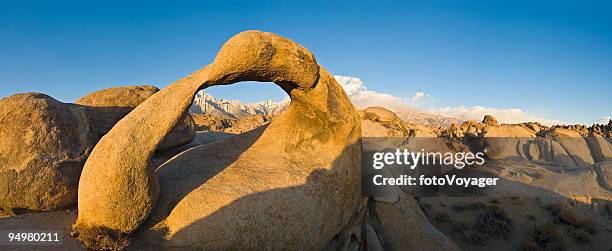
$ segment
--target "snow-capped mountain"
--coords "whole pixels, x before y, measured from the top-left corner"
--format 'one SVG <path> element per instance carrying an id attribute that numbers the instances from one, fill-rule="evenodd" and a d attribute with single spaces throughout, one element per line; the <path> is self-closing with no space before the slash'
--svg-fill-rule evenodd
<path id="1" fill-rule="evenodd" d="M 241 118 L 256 115 L 276 115 L 281 113 L 286 110 L 290 102 L 288 98 L 282 101 L 278 102 L 270 100 L 254 103 L 249 103 L 245 104 L 238 100 L 234 100 L 218 99 L 205 92 L 201 89 L 195 96 L 194 100 L 190 109 L 190 113 L 203 114 L 210 114 L 223 117 L 234 118 Z"/>
<path id="2" fill-rule="evenodd" d="M 202 90 L 196 94 L 190 110 L 191 113 L 200 114 L 210 114 L 222 118 L 230 118 L 239 119 L 256 115 L 260 115 L 271 116 L 280 114 L 287 109 L 290 103 L 290 98 L 277 102 L 270 100 L 254 103 L 244 103 L 238 100 L 234 100 L 218 99 L 207 93 Z M 461 120 L 453 117 L 444 116 L 412 108 L 402 108 L 400 109 L 390 109 L 406 122 L 424 125 L 448 127 L 452 123 L 460 124 Z"/>

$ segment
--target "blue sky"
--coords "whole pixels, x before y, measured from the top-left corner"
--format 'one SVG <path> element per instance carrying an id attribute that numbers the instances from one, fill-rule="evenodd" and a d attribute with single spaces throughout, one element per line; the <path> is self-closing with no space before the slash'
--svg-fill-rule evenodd
<path id="1" fill-rule="evenodd" d="M 231 36 L 243 30 L 256 29 L 273 32 L 290 38 L 312 50 L 320 64 L 334 74 L 357 77 L 369 91 L 390 94 L 420 108 L 450 113 L 475 107 L 505 111 L 510 108 L 516 108 L 529 117 L 558 120 L 569 123 L 592 123 L 603 117 L 612 115 L 612 2 L 518 1 L 430 1 L 398 2 L 384 1 L 342 2 L 320 1 L 193 1 L 159 2 L 107 1 L 96 3 L 89 1 L 0 1 L 0 97 L 30 91 L 46 93 L 61 101 L 70 102 L 87 93 L 105 87 L 148 83 L 162 87 L 210 63 L 219 47 Z M 213 95 L 252 102 L 268 98 L 281 99 L 284 95 L 277 86 L 248 83 L 230 87 L 215 87 L 210 90 Z M 426 102 L 410 103 L 416 92 L 425 92 Z"/>

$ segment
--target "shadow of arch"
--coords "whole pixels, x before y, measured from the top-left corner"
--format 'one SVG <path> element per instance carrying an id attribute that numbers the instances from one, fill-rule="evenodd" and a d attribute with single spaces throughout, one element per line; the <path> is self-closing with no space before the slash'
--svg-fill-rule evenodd
<path id="1" fill-rule="evenodd" d="M 260 129 L 253 131 L 242 140 L 236 138 L 212 144 L 207 147 L 200 147 L 183 153 L 162 166 L 159 175 L 162 192 L 157 206 L 148 220 L 136 233 L 130 249 L 145 250 L 150 248 L 175 249 L 299 249 L 303 250 L 322 249 L 346 224 L 350 219 L 357 216 L 364 205 L 359 193 L 360 159 L 355 157 L 361 150 L 360 140 L 345 147 L 329 166 L 303 171 L 296 165 L 288 167 L 259 165 L 239 167 L 249 181 L 237 183 L 229 182 L 222 187 L 206 185 L 210 180 L 228 167 L 215 160 L 216 154 L 226 149 L 221 147 L 235 143 L 248 144 L 259 136 Z M 225 190 L 244 190 L 244 185 L 284 172 L 301 180 L 293 185 L 288 185 L 249 193 L 231 200 L 227 204 L 215 205 L 219 202 L 224 202 Z M 196 201 L 209 202 L 212 206 L 173 211 L 180 204 L 190 204 Z M 184 224 L 170 223 L 166 217 L 188 219 Z M 192 158 L 203 153 L 201 160 L 213 160 L 194 166 L 198 160 Z M 168 224 L 181 227 L 169 230 Z M 219 160 L 226 164 L 227 159 L 222 156 Z M 355 168 L 357 172 L 352 172 L 346 168 Z M 164 191 L 165 186 L 175 191 Z"/>
<path id="2" fill-rule="evenodd" d="M 224 170 L 239 158 L 241 154 L 250 148 L 266 129 L 267 125 L 261 127 L 245 133 L 217 142 L 193 147 L 180 153 L 168 160 L 157 169 L 156 173 L 160 183 L 160 196 L 154 210 L 147 220 L 143 227 L 150 227 L 167 217 L 173 207 L 189 193 L 200 186 L 208 180 Z"/>
<path id="3" fill-rule="evenodd" d="M 61 211 L 31 213 L 5 218 L 0 218 L 0 230 L 42 230 L 56 229 L 62 232 L 65 238 L 62 248 L 72 250 L 87 250 L 74 238 L 70 237 L 71 225 L 76 219 L 76 214 L 74 210 L 59 210 Z M 198 228 L 215 219 L 219 219 L 231 212 L 235 212 L 244 201 L 252 200 L 266 197 L 277 192 L 284 192 L 280 189 L 267 191 L 262 194 L 256 194 L 242 198 L 222 208 L 208 218 L 204 218 L 185 228 L 174 236 L 176 242 L 180 238 L 189 238 L 189 234 Z M 190 249 L 171 245 L 171 242 L 162 241 L 160 237 L 156 240 L 152 239 L 154 231 L 146 229 L 141 229 L 137 233 L 128 250 L 150 250 L 154 249 L 181 250 Z M 551 199 L 558 198 L 568 200 L 570 199 L 555 192 L 515 181 L 504 179 L 500 181 L 511 187 L 515 187 L 519 191 L 531 191 L 538 194 L 538 198 L 545 199 Z M 494 247 L 495 250 L 516 250 L 529 232 L 520 233 L 515 231 L 511 240 Z M 570 242 L 570 250 L 574 249 L 589 247 L 594 250 L 604 249 L 610 246 L 596 248 L 589 244 L 581 244 Z M 459 194 L 449 194 L 443 190 L 439 193 L 445 196 L 452 196 L 467 199 L 474 197 L 469 191 Z M 574 201 L 573 208 L 589 208 L 593 206 L 579 201 Z M 460 237 L 446 231 L 441 231 L 457 243 L 461 243 Z M 57 250 L 59 246 L 39 246 L 39 250 Z M 307 182 L 315 181 L 314 177 L 321 175 L 319 171 L 314 171 Z M 606 238 L 606 231 L 600 231 L 594 238 Z M 597 200 L 599 205 L 612 204 L 610 200 Z M 32 250 L 27 246 L 14 246 L 16 250 Z M 284 188 L 287 191 L 294 191 L 302 186 Z M 444 230 L 433 219 L 429 218 L 438 229 Z M 410 236 L 399 236 L 405 240 L 411 240 Z M 599 228 L 605 228 L 604 222 L 599 222 Z M 570 226 L 564 223 L 558 226 L 565 228 Z M 552 213 L 549 219 L 543 219 L 542 223 L 553 218 Z M 523 213 L 534 213 L 529 210 Z M 468 246 L 465 248 L 473 248 L 476 246 Z M 606 210 L 602 206 L 599 210 Z M 423 208 L 426 213 L 428 208 Z M 539 224 L 534 221 L 533 225 Z M 390 243 L 396 245 L 398 243 Z"/>

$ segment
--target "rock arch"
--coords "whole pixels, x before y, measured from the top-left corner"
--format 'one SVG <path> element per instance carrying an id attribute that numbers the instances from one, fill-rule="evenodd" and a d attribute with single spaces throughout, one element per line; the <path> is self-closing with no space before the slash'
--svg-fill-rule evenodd
<path id="1" fill-rule="evenodd" d="M 220 49 L 213 63 L 176 82 L 149 98 L 119 122 L 97 144 L 86 163 L 79 184 L 78 205 L 79 215 L 74 228 L 84 230 L 101 227 L 122 234 L 131 234 L 153 213 L 147 231 L 166 231 L 168 246 L 228 248 L 234 247 L 275 249 L 282 248 L 320 248 L 349 221 L 363 201 L 359 192 L 360 182 L 360 121 L 351 103 L 333 77 L 318 65 L 313 55 L 306 49 L 290 40 L 271 33 L 247 31 L 234 36 Z M 289 110 L 256 135 L 251 134 L 252 144 L 222 170 L 193 187 L 191 192 L 169 201 L 172 194 L 162 193 L 163 207 L 155 206 L 160 193 L 159 181 L 149 162 L 155 149 L 188 108 L 196 92 L 209 86 L 230 84 L 242 81 L 274 82 L 289 94 L 292 100 Z M 159 173 L 161 180 L 167 173 L 186 171 L 178 178 L 186 178 L 192 173 L 204 175 L 206 167 L 185 165 L 188 161 L 177 156 L 175 162 L 171 161 Z M 234 145 L 226 142 L 217 148 L 203 148 L 188 157 L 193 158 Z M 279 225 L 274 219 L 296 220 L 294 228 Z M 251 238 L 245 235 L 244 230 L 263 233 L 271 239 L 262 236 Z M 181 165 L 193 170 L 180 170 Z M 224 212 L 232 215 L 221 217 Z M 218 239 L 220 234 L 228 238 Z"/>

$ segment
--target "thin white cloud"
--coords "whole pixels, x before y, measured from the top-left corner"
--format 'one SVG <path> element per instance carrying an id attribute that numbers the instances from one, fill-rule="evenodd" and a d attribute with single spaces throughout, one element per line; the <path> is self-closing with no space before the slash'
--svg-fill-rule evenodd
<path id="1" fill-rule="evenodd" d="M 428 93 L 421 91 L 417 91 L 414 96 L 408 99 L 408 104 L 410 107 L 423 108 L 430 107 L 433 105 L 434 101 Z"/>
<path id="2" fill-rule="evenodd" d="M 359 108 L 364 108 L 374 106 L 381 106 L 392 110 L 416 107 L 424 107 L 428 106 L 433 108 L 427 109 L 427 112 L 467 120 L 471 119 L 479 121 L 486 115 L 494 115 L 500 123 L 540 122 L 545 125 L 562 124 L 562 121 L 548 119 L 530 115 L 526 112 L 518 108 L 498 108 L 478 106 L 467 107 L 461 106 L 438 108 L 431 106 L 433 100 L 427 92 L 420 91 L 416 92 L 414 96 L 407 98 L 398 97 L 388 93 L 381 93 L 367 89 L 362 80 L 356 77 L 348 76 L 336 75 L 334 79 L 342 86 L 352 102 Z"/>
<path id="3" fill-rule="evenodd" d="M 607 124 L 612 118 L 611 116 L 603 116 L 599 118 L 598 123 L 601 124 Z"/>
<path id="4" fill-rule="evenodd" d="M 425 93 L 425 92 L 418 91 L 418 92 L 414 93 L 416 94 L 409 100 L 415 101 L 422 100 L 422 99 L 430 97 L 430 95 Z"/>
<path id="5" fill-rule="evenodd" d="M 392 95 L 393 94 L 384 93 L 368 90 L 361 79 L 355 77 L 347 76 L 337 75 L 334 76 L 336 80 L 343 88 L 353 103 L 360 108 L 365 108 L 373 106 L 380 106 L 392 109 L 408 108 L 408 102 L 403 98 Z"/>

